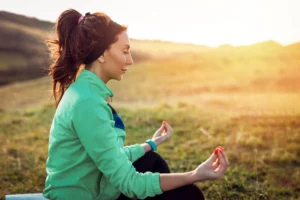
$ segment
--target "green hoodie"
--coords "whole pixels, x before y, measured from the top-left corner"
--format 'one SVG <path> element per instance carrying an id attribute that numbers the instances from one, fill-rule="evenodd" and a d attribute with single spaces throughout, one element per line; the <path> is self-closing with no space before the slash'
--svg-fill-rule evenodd
<path id="1" fill-rule="evenodd" d="M 144 148 L 137 144 L 130 146 L 124 146 L 124 142 L 126 135 L 125 128 L 117 126 L 112 110 L 105 99 L 114 96 L 112 92 L 100 78 L 92 72 L 84 69 L 76 80 L 66 91 L 56 110 L 50 131 L 49 142 L 48 157 L 46 165 L 47 177 L 45 183 L 45 189 L 43 193 L 45 197 L 50 199 L 95 200 L 111 200 L 115 199 L 122 193 L 129 197 L 136 197 L 142 199 L 162 193 L 160 186 L 159 173 L 138 173 L 133 166 L 132 163 L 144 155 Z"/>

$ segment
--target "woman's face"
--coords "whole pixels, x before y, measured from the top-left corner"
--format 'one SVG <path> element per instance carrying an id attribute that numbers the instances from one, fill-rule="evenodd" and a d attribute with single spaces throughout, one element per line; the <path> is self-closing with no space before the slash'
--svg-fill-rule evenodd
<path id="1" fill-rule="evenodd" d="M 118 40 L 110 46 L 110 48 L 105 51 L 103 55 L 103 61 L 102 66 L 103 78 L 105 82 L 107 82 L 112 79 L 120 81 L 121 80 L 128 69 L 129 66 L 133 64 L 133 60 L 130 51 L 130 41 L 126 31 L 122 31 L 118 36 Z"/>

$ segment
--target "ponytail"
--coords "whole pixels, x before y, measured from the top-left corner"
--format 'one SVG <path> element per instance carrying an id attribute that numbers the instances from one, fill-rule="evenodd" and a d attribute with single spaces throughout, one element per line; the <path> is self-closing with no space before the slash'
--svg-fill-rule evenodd
<path id="1" fill-rule="evenodd" d="M 67 10 L 60 15 L 58 19 L 55 27 L 56 31 L 57 39 L 47 40 L 46 42 L 48 45 L 52 55 L 54 63 L 50 67 L 49 71 L 49 75 L 52 76 L 52 86 L 53 94 L 56 103 L 56 107 L 57 107 L 64 93 L 71 83 L 75 81 L 76 76 L 78 68 L 79 68 L 80 64 L 72 54 L 71 52 L 72 42 L 74 42 L 70 36 L 75 29 L 78 24 L 78 19 L 80 18 L 81 14 L 75 10 Z"/>

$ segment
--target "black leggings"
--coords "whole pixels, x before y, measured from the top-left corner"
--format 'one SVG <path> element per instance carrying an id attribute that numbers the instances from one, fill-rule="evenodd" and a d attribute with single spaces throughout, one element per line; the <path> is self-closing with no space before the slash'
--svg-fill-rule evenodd
<path id="1" fill-rule="evenodd" d="M 201 191 L 195 184 L 191 184 L 168 191 L 154 197 L 149 197 L 145 199 L 149 200 L 200 200 L 204 200 L 204 197 Z M 148 152 L 142 157 L 133 163 L 133 165 L 136 169 L 138 172 L 142 172 L 143 173 L 148 171 L 153 172 L 166 173 L 170 173 L 169 167 L 168 166 L 164 159 L 158 154 L 154 152 L 150 151 L 151 152 Z M 118 199 L 116 200 L 126 200 L 131 199 L 122 194 L 118 197 Z"/>

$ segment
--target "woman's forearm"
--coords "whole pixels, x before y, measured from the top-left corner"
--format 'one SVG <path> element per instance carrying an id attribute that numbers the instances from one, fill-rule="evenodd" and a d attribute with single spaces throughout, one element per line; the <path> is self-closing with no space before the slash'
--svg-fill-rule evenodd
<path id="1" fill-rule="evenodd" d="M 139 144 L 144 148 L 145 152 L 146 153 L 150 151 L 152 151 L 152 149 L 151 145 L 147 143 L 142 143 L 144 144 Z M 155 146 L 159 146 L 160 142 L 156 139 L 152 139 L 152 141 L 157 145 Z"/>
<path id="2" fill-rule="evenodd" d="M 151 146 L 147 143 L 144 143 L 139 145 L 142 146 L 144 148 L 145 152 L 146 153 L 152 150 Z"/>
<path id="3" fill-rule="evenodd" d="M 195 171 L 189 171 L 191 172 L 177 173 L 161 173 L 160 176 L 160 183 L 161 189 L 163 192 L 178 188 L 180 187 L 194 183 L 198 181 L 195 175 Z M 140 144 L 144 149 L 146 153 L 153 150 L 152 149 L 150 145 L 151 144 L 145 143 L 141 144 Z M 154 140 L 154 141 L 157 145 L 157 141 Z"/>
<path id="4" fill-rule="evenodd" d="M 160 174 L 160 183 L 161 189 L 163 192 L 167 191 L 190 184 L 197 182 L 198 180 L 196 179 L 195 172 L 191 171 L 192 172 L 176 173 L 169 173 L 165 174 L 165 173 Z"/>

